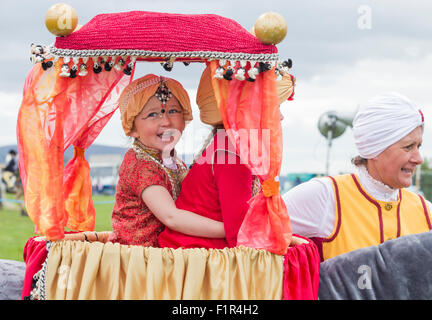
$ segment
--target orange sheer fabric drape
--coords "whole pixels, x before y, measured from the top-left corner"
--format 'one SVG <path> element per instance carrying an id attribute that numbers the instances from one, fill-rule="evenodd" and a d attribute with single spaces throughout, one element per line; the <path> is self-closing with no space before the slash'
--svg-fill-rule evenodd
<path id="1" fill-rule="evenodd" d="M 237 245 L 242 245 L 255 248 L 264 249 L 277 254 L 286 254 L 292 234 L 290 222 L 286 207 L 280 195 L 278 179 L 282 160 L 282 150 L 283 146 L 278 99 L 276 89 L 276 78 L 274 69 L 259 74 L 256 78 L 255 82 L 241 81 L 234 79 L 230 81 L 211 78 L 217 102 L 227 134 L 235 146 L 242 162 L 250 168 L 253 174 L 259 177 L 263 185 L 263 191 L 251 199 L 250 206 L 239 232 Z M 218 67 L 218 61 L 211 61 L 210 65 L 213 75 Z"/>
<path id="2" fill-rule="evenodd" d="M 130 77 L 115 69 L 97 74 L 90 72 L 85 76 L 72 79 L 58 76 L 61 66 L 60 60 L 54 66 L 45 72 L 40 65 L 35 65 L 26 78 L 24 87 L 23 98 L 18 117 L 17 130 L 18 146 L 20 161 L 20 172 L 24 187 L 26 208 L 30 217 L 35 224 L 37 233 L 43 234 L 50 240 L 63 239 L 65 227 L 81 231 L 94 229 L 94 211 L 91 195 L 91 184 L 88 164 L 84 156 L 84 151 L 93 142 L 117 108 L 117 100 L 121 91 L 130 81 Z M 63 170 L 63 152 L 73 144 L 75 148 L 74 156 Z M 92 66 L 89 62 L 87 69 L 91 70 Z"/>

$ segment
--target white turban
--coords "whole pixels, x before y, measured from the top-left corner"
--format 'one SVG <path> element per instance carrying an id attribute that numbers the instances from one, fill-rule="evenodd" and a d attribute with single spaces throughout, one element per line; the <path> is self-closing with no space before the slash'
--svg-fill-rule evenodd
<path id="1" fill-rule="evenodd" d="M 417 106 L 415 105 L 406 97 L 397 93 L 386 93 L 373 98 L 360 108 L 353 121 L 353 131 L 355 143 L 361 157 L 367 159 L 375 158 L 377 156 L 387 148 L 404 137 L 417 127 L 423 125 L 423 115 Z"/>

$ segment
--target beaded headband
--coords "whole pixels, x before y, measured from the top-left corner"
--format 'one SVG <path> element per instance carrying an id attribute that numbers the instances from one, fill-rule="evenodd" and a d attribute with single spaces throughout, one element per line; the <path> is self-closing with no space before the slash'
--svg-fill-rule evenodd
<path id="1" fill-rule="evenodd" d="M 162 83 L 161 84 L 157 90 L 156 94 L 155 94 L 158 98 L 163 104 L 166 104 L 166 103 L 172 95 L 170 90 L 168 88 L 165 83 L 166 79 L 166 78 L 161 76 L 159 77 L 155 77 L 148 80 L 140 83 L 126 93 L 125 97 L 120 102 L 119 106 L 120 110 L 124 110 L 127 106 L 131 98 L 138 93 L 145 89 L 158 83 Z M 158 92 L 162 92 L 164 94 L 163 96 L 165 100 L 165 103 L 159 98 L 158 93 L 162 98 L 162 94 Z M 166 92 L 168 92 L 170 97 L 166 98 L 165 99 Z M 167 89 L 162 89 L 165 88 Z"/>

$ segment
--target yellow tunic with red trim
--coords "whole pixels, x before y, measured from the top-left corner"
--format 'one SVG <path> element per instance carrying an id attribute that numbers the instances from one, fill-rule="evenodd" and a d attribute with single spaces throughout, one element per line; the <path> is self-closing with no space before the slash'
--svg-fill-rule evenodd
<path id="1" fill-rule="evenodd" d="M 429 209 L 421 196 L 404 189 L 400 189 L 397 201 L 388 202 L 377 200 L 370 196 L 360 184 L 357 176 L 352 173 L 335 177 L 331 177 L 335 195 L 335 225 L 330 237 L 322 239 L 322 256 L 324 260 L 328 259 L 341 254 L 361 248 L 380 244 L 384 241 L 406 235 L 426 232 L 432 229 Z"/>

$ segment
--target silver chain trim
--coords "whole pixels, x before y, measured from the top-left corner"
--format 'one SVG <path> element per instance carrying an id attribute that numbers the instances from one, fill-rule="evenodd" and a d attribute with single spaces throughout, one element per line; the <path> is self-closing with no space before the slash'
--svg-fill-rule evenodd
<path id="1" fill-rule="evenodd" d="M 173 58 L 202 58 L 208 60 L 214 59 L 237 60 L 252 60 L 260 62 L 278 61 L 278 53 L 268 54 L 259 54 L 237 53 L 216 52 L 206 51 L 180 52 L 164 52 L 140 50 L 85 50 L 63 49 L 56 48 L 53 44 L 49 47 L 49 51 L 53 56 L 62 57 L 88 57 L 111 56 L 125 56 L 148 57 L 159 57 L 168 59 Z"/>

